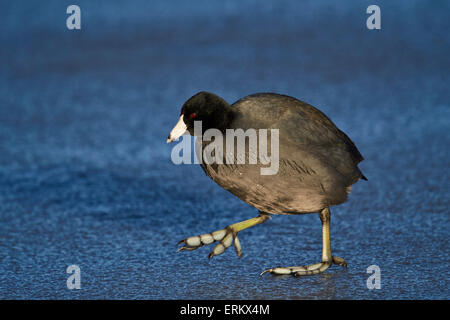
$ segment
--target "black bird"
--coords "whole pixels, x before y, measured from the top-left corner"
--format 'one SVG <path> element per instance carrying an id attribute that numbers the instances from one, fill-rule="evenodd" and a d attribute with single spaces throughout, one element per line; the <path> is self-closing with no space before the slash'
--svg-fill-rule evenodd
<path id="1" fill-rule="evenodd" d="M 236 140 L 233 136 L 231 144 L 235 150 L 226 150 L 225 154 L 215 153 L 216 160 L 222 157 L 222 162 L 208 163 L 204 160 L 201 165 L 205 173 L 218 184 L 245 202 L 259 210 L 259 215 L 254 218 L 230 225 L 224 229 L 202 235 L 190 237 L 179 242 L 184 245 L 178 250 L 194 250 L 204 245 L 219 242 L 209 255 L 210 258 L 223 252 L 233 244 L 239 257 L 242 255 L 241 245 L 237 236 L 238 232 L 266 221 L 271 214 L 297 214 L 318 213 L 322 223 L 323 248 L 321 263 L 305 266 L 271 268 L 261 273 L 304 275 L 323 273 L 332 263 L 347 267 L 345 260 L 331 255 L 330 234 L 330 207 L 345 202 L 353 184 L 360 179 L 367 180 L 356 165 L 364 159 L 356 146 L 346 134 L 337 128 L 327 116 L 313 106 L 289 96 L 271 93 L 258 93 L 243 98 L 231 105 L 217 95 L 206 92 L 199 92 L 184 103 L 179 120 L 167 139 L 167 144 L 187 132 L 194 136 L 194 121 L 201 121 L 202 127 L 201 136 L 209 129 L 217 129 L 224 134 L 223 145 L 227 145 L 231 138 L 225 134 L 232 129 L 240 129 L 250 134 L 252 131 L 278 129 L 278 161 L 276 174 L 262 174 L 261 169 L 269 166 L 261 160 L 255 164 L 249 161 L 239 163 L 225 160 L 230 155 L 236 161 Z M 198 139 L 195 144 L 203 150 L 216 140 Z M 259 156 L 255 150 L 246 146 L 245 157 Z M 204 152 L 196 154 L 204 159 Z M 272 146 L 275 142 L 271 140 L 267 145 Z M 245 139 L 250 142 L 249 134 Z"/>

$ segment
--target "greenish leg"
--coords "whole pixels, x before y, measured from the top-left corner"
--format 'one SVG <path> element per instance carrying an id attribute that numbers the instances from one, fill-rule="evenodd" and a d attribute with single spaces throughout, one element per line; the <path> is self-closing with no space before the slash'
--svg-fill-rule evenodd
<path id="1" fill-rule="evenodd" d="M 269 273 L 277 275 L 287 275 L 291 274 L 295 276 L 301 276 L 317 274 L 321 273 L 328 269 L 333 263 L 347 268 L 347 264 L 343 258 L 332 256 L 331 252 L 330 231 L 330 212 L 329 208 L 324 208 L 320 213 L 320 217 L 322 224 L 322 236 L 323 240 L 322 261 L 318 263 L 310 265 L 305 266 L 287 267 L 280 267 L 268 269 L 262 272 L 261 275 L 265 273 Z"/>
<path id="2" fill-rule="evenodd" d="M 191 237 L 182 240 L 177 244 L 182 244 L 184 245 L 177 250 L 181 251 L 185 250 L 189 251 L 194 250 L 199 248 L 217 241 L 219 242 L 209 254 L 209 258 L 222 254 L 228 248 L 233 244 L 236 252 L 239 258 L 242 256 L 242 250 L 240 242 L 237 236 L 238 232 L 262 223 L 266 221 L 269 217 L 267 214 L 261 214 L 254 218 L 230 225 L 224 229 L 218 230 L 213 232 Z"/>

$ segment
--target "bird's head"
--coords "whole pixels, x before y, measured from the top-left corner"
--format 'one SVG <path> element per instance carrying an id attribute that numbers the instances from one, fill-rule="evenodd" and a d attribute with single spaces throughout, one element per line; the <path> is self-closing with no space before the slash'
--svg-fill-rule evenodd
<path id="1" fill-rule="evenodd" d="M 186 101 L 182 107 L 179 119 L 177 123 L 168 136 L 167 143 L 169 143 L 177 139 L 182 135 L 187 132 L 192 135 L 194 135 L 194 121 L 202 121 L 202 134 L 207 130 L 211 128 L 215 128 L 223 131 L 232 119 L 232 114 L 231 109 L 228 103 L 217 95 L 207 92 L 199 92 Z"/>

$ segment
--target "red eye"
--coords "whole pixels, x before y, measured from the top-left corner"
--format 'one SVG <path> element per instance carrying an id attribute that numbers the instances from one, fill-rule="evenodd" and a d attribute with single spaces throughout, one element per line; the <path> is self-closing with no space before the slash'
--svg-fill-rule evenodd
<path id="1" fill-rule="evenodd" d="M 190 118 L 193 119 L 196 117 L 196 113 L 192 113 L 191 115 L 190 113 Z"/>

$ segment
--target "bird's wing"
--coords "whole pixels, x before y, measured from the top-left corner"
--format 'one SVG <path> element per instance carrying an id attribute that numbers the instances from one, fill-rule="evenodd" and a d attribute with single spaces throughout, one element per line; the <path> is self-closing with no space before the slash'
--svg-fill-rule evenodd
<path id="1" fill-rule="evenodd" d="M 322 112 L 309 104 L 288 96 L 265 93 L 245 97 L 231 106 L 237 109 L 237 118 L 234 124 L 236 128 L 241 128 L 245 130 L 252 127 L 256 129 L 279 129 L 280 149 L 280 159 L 285 159 L 294 162 L 302 162 L 307 165 L 332 168 L 342 174 L 349 183 L 355 183 L 360 177 L 365 178 L 356 166 L 363 158 L 353 142 L 345 133 L 338 129 L 332 121 Z"/>
<path id="2" fill-rule="evenodd" d="M 327 116 L 317 109 L 305 103 L 297 108 L 290 108 L 285 111 L 275 123 L 271 124 L 273 128 L 280 128 L 280 145 L 283 149 L 283 156 L 290 160 L 303 159 L 306 157 L 312 158 L 306 163 L 311 165 L 332 167 L 340 173 L 349 184 L 356 182 L 362 175 L 357 166 L 358 163 L 364 159 L 351 139 L 343 132 L 337 128 L 334 124 Z"/>

